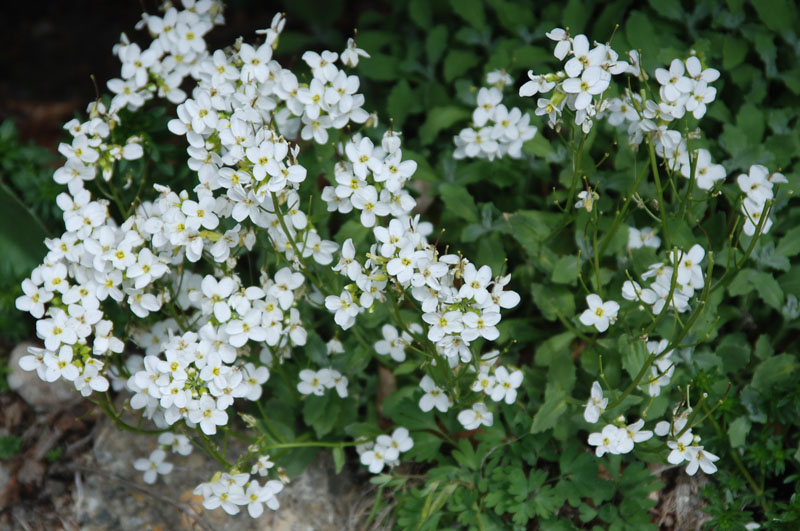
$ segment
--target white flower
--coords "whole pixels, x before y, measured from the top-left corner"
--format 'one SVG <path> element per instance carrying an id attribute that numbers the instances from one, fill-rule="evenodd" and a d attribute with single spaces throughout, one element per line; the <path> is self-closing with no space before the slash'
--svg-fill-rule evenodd
<path id="1" fill-rule="evenodd" d="M 200 425 L 203 432 L 208 435 L 214 435 L 216 432 L 216 427 L 222 425 L 226 425 L 228 421 L 228 414 L 223 410 L 218 409 L 217 402 L 208 394 L 204 394 L 197 403 L 191 410 L 189 414 L 189 420 Z"/>
<path id="2" fill-rule="evenodd" d="M 711 474 L 717 471 L 717 466 L 713 463 L 719 460 L 719 457 L 711 453 L 704 450 L 702 446 L 694 446 L 695 451 L 689 456 L 689 463 L 686 468 L 686 473 L 691 476 L 695 475 L 699 467 L 701 469 L 707 474 Z"/>
<path id="3" fill-rule="evenodd" d="M 569 78 L 563 81 L 561 86 L 565 93 L 577 95 L 574 105 L 576 110 L 586 109 L 592 101 L 592 96 L 600 94 L 606 90 L 609 86 L 609 78 L 607 73 L 600 67 L 593 66 L 585 69 L 580 79 L 576 78 Z"/>
<path id="4" fill-rule="evenodd" d="M 588 444 L 597 447 L 595 451 L 597 457 L 602 457 L 606 452 L 614 454 L 619 453 L 617 449 L 621 438 L 626 436 L 625 431 L 612 424 L 608 424 L 599 432 L 591 433 L 588 438 Z"/>
<path id="5" fill-rule="evenodd" d="M 443 413 L 447 411 L 451 405 L 451 401 L 441 388 L 438 387 L 429 376 L 425 375 L 420 382 L 420 386 L 425 392 L 420 399 L 419 404 L 420 409 L 424 412 L 431 411 L 434 407 Z"/>
<path id="6" fill-rule="evenodd" d="M 354 69 L 357 65 L 360 57 L 370 58 L 370 55 L 365 51 L 357 47 L 354 38 L 349 38 L 347 42 L 347 48 L 341 54 L 339 58 L 342 63 L 346 66 Z"/>
<path id="7" fill-rule="evenodd" d="M 173 467 L 172 463 L 165 462 L 166 454 L 163 450 L 159 449 L 153 451 L 147 459 L 142 458 L 138 459 L 134 462 L 134 469 L 144 472 L 144 479 L 145 483 L 151 484 L 155 483 L 158 475 L 167 475 L 172 471 Z"/>
<path id="8" fill-rule="evenodd" d="M 582 191 L 577 194 L 577 196 L 579 199 L 574 206 L 576 208 L 584 208 L 587 212 L 591 212 L 593 208 L 595 201 L 599 200 L 599 194 L 592 190 L 593 191 Z"/>
<path id="9" fill-rule="evenodd" d="M 474 430 L 478 428 L 482 425 L 489 427 L 493 424 L 493 414 L 489 412 L 484 403 L 480 402 L 475 404 L 469 409 L 467 409 L 460 412 L 457 417 L 459 422 L 468 430 Z"/>
<path id="10" fill-rule="evenodd" d="M 593 424 L 597 422 L 604 411 L 608 403 L 608 398 L 604 398 L 602 389 L 599 383 L 596 381 L 592 384 L 590 397 L 585 406 L 584 413 L 584 419 L 588 422 Z"/>
<path id="11" fill-rule="evenodd" d="M 379 474 L 384 467 L 386 459 L 385 453 L 387 449 L 384 447 L 377 445 L 373 449 L 363 452 L 360 457 L 360 462 L 368 467 L 369 471 L 374 474 Z"/>
<path id="12" fill-rule="evenodd" d="M 698 244 L 694 244 L 687 253 L 681 253 L 679 261 L 677 265 L 678 270 L 677 279 L 677 283 L 681 285 L 685 285 L 694 289 L 701 289 L 704 285 L 703 271 L 701 265 L 705 255 L 705 250 Z"/>
<path id="13" fill-rule="evenodd" d="M 655 229 L 648 227 L 644 227 L 640 229 L 637 229 L 633 227 L 628 227 L 629 231 L 628 248 L 631 249 L 636 249 L 644 247 L 650 247 L 656 249 L 660 246 L 661 240 L 656 234 Z"/>
<path id="14" fill-rule="evenodd" d="M 326 380 L 320 376 L 317 372 L 309 369 L 305 369 L 299 372 L 300 381 L 297 385 L 297 388 L 300 393 L 306 395 L 313 394 L 319 396 L 323 396 L 325 389 Z"/>
<path id="15" fill-rule="evenodd" d="M 384 339 L 377 341 L 374 346 L 376 353 L 383 355 L 389 355 L 394 360 L 398 362 L 403 362 L 406 358 L 405 349 L 411 338 L 404 332 L 402 338 L 395 327 L 389 324 L 385 324 L 381 330 Z"/>
<path id="16" fill-rule="evenodd" d="M 391 436 L 391 441 L 390 445 L 398 450 L 398 452 L 405 452 L 409 450 L 413 447 L 413 440 L 410 435 L 408 429 L 402 427 L 398 427 L 393 432 Z"/>
<path id="17" fill-rule="evenodd" d="M 581 323 L 587 326 L 594 326 L 600 332 L 605 332 L 616 319 L 619 308 L 619 304 L 614 301 L 604 302 L 597 294 L 591 294 L 586 297 L 587 305 L 590 307 L 580 315 L 580 319 Z"/>
<path id="18" fill-rule="evenodd" d="M 512 404 L 516 401 L 517 391 L 521 384 L 523 379 L 523 375 L 521 370 L 516 370 L 511 373 L 504 367 L 500 366 L 494 371 L 495 380 L 495 384 L 490 396 L 492 400 L 498 402 L 503 400 L 508 404 Z"/>

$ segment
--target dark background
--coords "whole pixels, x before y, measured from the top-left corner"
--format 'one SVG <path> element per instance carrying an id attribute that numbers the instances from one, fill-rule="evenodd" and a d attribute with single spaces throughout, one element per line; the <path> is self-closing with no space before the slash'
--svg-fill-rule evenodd
<path id="1" fill-rule="evenodd" d="M 138 31 L 133 28 L 144 10 L 157 15 L 159 2 L 147 0 L 31 0 L 4 2 L 0 10 L 0 122 L 10 117 L 16 122 L 21 138 L 54 148 L 62 136 L 61 125 L 78 111 L 84 112 L 86 105 L 97 96 L 91 76 L 95 76 L 100 93 L 108 92 L 105 84 L 108 79 L 119 76 L 120 63 L 111 50 L 124 31 L 131 40 L 147 45 L 150 39 L 145 30 Z M 256 29 L 267 28 L 275 12 L 285 12 L 288 16 L 286 31 L 304 37 L 313 48 L 329 43 L 335 51 L 341 48 L 355 25 L 355 16 L 368 6 L 374 10 L 390 7 L 384 1 L 232 0 L 225 3 L 225 25 L 214 29 L 207 38 L 211 50 L 230 44 L 240 35 L 252 40 Z"/>

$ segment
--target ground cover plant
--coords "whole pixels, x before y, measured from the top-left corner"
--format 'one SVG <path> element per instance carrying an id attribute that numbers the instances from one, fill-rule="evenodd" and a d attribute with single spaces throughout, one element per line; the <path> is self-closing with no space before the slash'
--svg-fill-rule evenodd
<path id="1" fill-rule="evenodd" d="M 662 486 L 646 464 L 679 467 L 684 474 L 715 474 L 704 492 L 714 527 L 787 526 L 797 519 L 797 346 L 792 340 L 800 310 L 798 207 L 790 201 L 797 186 L 797 108 L 790 106 L 798 72 L 775 42 L 797 43 L 795 8 L 790 4 L 699 3 L 690 12 L 674 1 L 631 12 L 626 2 L 611 3 L 592 22 L 578 2 L 536 11 L 512 2 L 409 2 L 395 7 L 396 31 L 374 11 L 362 14 L 355 37 L 329 52 L 285 28 L 282 14 L 261 32 L 218 50 L 208 50 L 203 37 L 224 21 L 219 3 L 188 1 L 141 19 L 142 39 L 124 37 L 115 49 L 123 68 L 83 118 L 66 124 L 71 138 L 59 148 L 68 161 L 53 178 L 66 189 L 57 199 L 67 232 L 46 242 L 50 253 L 23 284 L 17 307 L 33 315 L 42 345 L 20 363 L 46 380 L 68 379 L 122 428 L 159 437 L 162 448 L 132 464 L 151 483 L 197 445 L 220 462 L 220 473 L 197 487 L 207 508 L 258 515 L 279 505 L 282 480 L 299 473 L 321 447 L 330 450 L 338 467 L 357 458 L 380 488 L 371 520 L 388 504 L 397 527 L 509 528 L 654 527 L 649 494 Z M 225 452 L 230 437 L 250 444 L 244 456 Z M 114 392 L 130 398 L 121 409 Z M 693 42 L 679 39 L 684 24 Z"/>

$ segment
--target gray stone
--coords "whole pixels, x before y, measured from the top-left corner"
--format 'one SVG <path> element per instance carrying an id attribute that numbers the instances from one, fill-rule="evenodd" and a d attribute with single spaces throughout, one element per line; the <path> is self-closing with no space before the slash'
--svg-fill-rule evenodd
<path id="1" fill-rule="evenodd" d="M 287 531 L 339 531 L 352 528 L 350 515 L 359 493 L 353 477 L 345 471 L 336 476 L 331 453 L 321 452 L 303 474 L 289 483 L 278 496 L 281 506 L 277 512 L 266 509 L 259 519 L 251 519 L 244 508 L 238 515 L 230 516 L 220 509 L 210 511 L 203 508 L 202 498 L 192 493 L 196 485 L 209 479 L 220 469 L 217 463 L 197 450 L 189 457 L 170 455 L 168 460 L 174 464 L 174 471 L 166 477 L 160 476 L 155 485 L 144 484 L 140 473 L 133 468 L 132 461 L 147 456 L 156 446 L 156 438 L 121 431 L 105 418 L 96 436 L 90 462 L 82 470 L 83 481 L 80 496 L 75 501 L 76 517 L 81 529 L 89 531 L 158 529 L 191 530 L 198 529 L 236 531 L 276 530 Z"/>

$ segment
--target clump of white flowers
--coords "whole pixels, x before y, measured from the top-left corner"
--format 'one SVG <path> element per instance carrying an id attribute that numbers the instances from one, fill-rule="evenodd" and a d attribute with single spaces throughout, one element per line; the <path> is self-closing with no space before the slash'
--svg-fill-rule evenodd
<path id="1" fill-rule="evenodd" d="M 761 226 L 760 233 L 767 233 L 774 222 L 768 217 L 762 221 L 762 216 L 769 210 L 765 208 L 774 197 L 773 185 L 788 182 L 783 174 L 776 172 L 770 173 L 768 169 L 762 165 L 752 165 L 747 174 L 740 174 L 737 178 L 737 184 L 746 197 L 742 200 L 741 210 L 745 219 L 743 229 L 748 236 L 754 236 L 757 227 Z"/>
<path id="2" fill-rule="evenodd" d="M 328 310 L 342 330 L 354 326 L 357 316 L 379 304 L 399 305 L 399 294 L 412 299 L 427 327 L 400 319 L 383 327 L 383 340 L 374 345 L 376 353 L 402 362 L 412 341 L 429 349 L 456 371 L 471 368 L 473 340 L 497 340 L 501 309 L 516 307 L 520 296 L 506 288 L 510 276 L 494 276 L 488 266 L 477 267 L 459 254 L 443 254 L 426 239 L 433 227 L 410 214 L 417 203 L 404 187 L 416 170 L 416 162 L 403 159 L 399 133 L 388 130 L 377 145 L 363 133 L 348 130 L 369 120 L 357 78 L 337 66 L 352 67 L 369 55 L 350 40 L 344 53 L 307 51 L 302 56 L 309 78 L 282 66 L 272 55 L 286 20 L 277 14 L 257 46 L 238 40 L 233 47 L 209 51 L 203 36 L 223 20 L 219 1 L 183 0 L 183 10 L 166 3 L 162 16 L 144 15 L 139 27 L 148 29 L 153 42 L 144 50 L 123 36 L 115 51 L 122 62 L 121 77 L 107 83 L 114 95 L 109 106 L 93 102 L 87 122 L 72 121 L 66 126 L 74 141 L 59 148 L 68 160 L 53 178 L 68 189 L 57 198 L 67 229 L 61 237 L 46 241 L 49 253 L 24 283 L 17 307 L 38 319 L 36 330 L 45 348 L 33 348 L 19 363 L 47 381 L 66 380 L 85 396 L 113 389 L 130 391 L 130 407 L 164 431 L 157 450 L 133 464 L 150 484 L 174 467 L 166 461 L 167 449 L 186 456 L 190 448 L 188 438 L 168 431 L 184 425 L 205 441 L 232 423 L 235 402 L 259 400 L 275 366 L 285 363 L 308 339 L 306 308 Z M 96 198 L 85 185 L 100 175 L 113 186 L 123 186 L 116 162 L 144 157 L 141 136 L 111 142 L 112 132 L 121 125 L 120 110 L 136 111 L 158 97 L 178 105 L 168 130 L 187 141 L 188 165 L 197 179 L 190 189 L 175 189 L 156 182 L 128 207 L 114 194 Z M 367 255 L 359 255 L 352 239 L 340 245 L 324 238 L 304 208 L 309 204 L 300 189 L 308 170 L 298 161 L 305 145 L 327 143 L 333 130 L 347 131 L 338 147 L 339 161 L 330 163 L 335 181 L 320 192 L 329 210 L 346 214 L 356 209 L 361 225 L 372 230 L 374 241 Z M 245 506 L 254 518 L 266 507 L 277 510 L 281 480 L 257 481 L 252 475 L 268 476 L 273 464 L 258 443 L 244 457 L 195 489 L 209 509 L 219 507 L 233 515 Z M 413 437 L 404 427 L 360 446 L 361 462 L 374 473 L 399 464 L 399 455 L 413 447 Z M 349 377 L 330 365 L 301 369 L 295 387 L 300 396 L 333 393 L 347 398 Z M 258 246 L 268 246 L 279 266 L 262 266 L 247 282 L 236 272 L 240 258 Z M 497 367 L 494 400 L 513 402 L 523 374 Z M 446 411 L 452 402 L 427 374 L 420 382 L 428 398 L 420 402 L 421 409 Z M 318 282 L 314 267 L 328 268 L 348 279 L 341 293 Z M 136 317 L 118 331 L 107 312 L 114 305 Z M 515 151 L 532 133 L 525 118 L 514 123 Z M 342 343 L 334 337 L 327 344 L 328 355 L 343 352 Z M 255 418 L 243 414 L 247 426 L 256 426 Z M 182 89 L 190 79 L 195 84 L 187 94 Z"/>
<path id="3" fill-rule="evenodd" d="M 490 160 L 507 156 L 514 158 L 521 158 L 522 154 L 521 150 L 523 143 L 535 137 L 538 128 L 530 124 L 530 115 L 515 107 L 509 108 L 502 103 L 504 87 L 512 83 L 513 79 L 504 71 L 493 71 L 486 75 L 488 87 L 482 87 L 478 90 L 476 107 L 473 112 L 471 127 L 464 128 L 454 137 L 455 149 L 453 156 L 457 159 L 470 158 L 482 158 Z"/>

